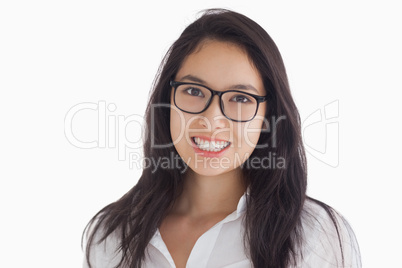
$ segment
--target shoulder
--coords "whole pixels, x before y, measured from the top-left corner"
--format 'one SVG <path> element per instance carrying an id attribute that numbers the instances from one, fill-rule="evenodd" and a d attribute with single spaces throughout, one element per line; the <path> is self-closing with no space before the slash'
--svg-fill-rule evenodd
<path id="1" fill-rule="evenodd" d="M 344 217 L 338 212 L 322 202 L 309 198 L 305 202 L 301 216 L 302 236 L 301 259 L 302 267 L 361 267 L 359 249 L 358 244 L 353 231 L 351 227 Z"/>

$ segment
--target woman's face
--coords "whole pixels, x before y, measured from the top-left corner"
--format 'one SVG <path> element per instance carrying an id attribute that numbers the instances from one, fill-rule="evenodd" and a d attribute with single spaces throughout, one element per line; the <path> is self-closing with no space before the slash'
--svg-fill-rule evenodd
<path id="1" fill-rule="evenodd" d="M 239 171 L 239 167 L 252 153 L 258 141 L 260 134 L 266 109 L 266 102 L 260 103 L 256 116 L 253 120 L 246 122 L 235 122 L 225 117 L 222 113 L 219 102 L 219 97 L 215 95 L 207 109 L 200 114 L 192 114 L 180 111 L 175 105 L 173 99 L 174 88 L 172 88 L 170 118 L 170 127 L 172 140 L 178 153 L 191 169 L 198 174 L 208 176 L 214 176 L 226 173 Z M 217 91 L 225 91 L 233 89 L 265 97 L 266 94 L 260 74 L 250 61 L 245 51 L 235 44 L 226 42 L 207 40 L 197 50 L 186 57 L 174 80 L 180 82 L 187 82 L 200 84 Z M 197 89 L 181 88 L 187 94 L 198 96 L 202 95 Z M 231 105 L 238 105 L 243 99 L 230 97 Z M 190 104 L 189 109 L 193 108 Z"/>

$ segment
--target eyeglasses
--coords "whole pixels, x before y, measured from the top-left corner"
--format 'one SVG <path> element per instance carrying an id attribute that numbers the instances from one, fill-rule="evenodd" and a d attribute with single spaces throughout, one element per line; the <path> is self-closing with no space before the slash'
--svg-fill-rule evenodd
<path id="1" fill-rule="evenodd" d="M 218 95 L 220 99 L 220 108 L 223 115 L 230 120 L 237 122 L 246 122 L 252 120 L 258 111 L 259 103 L 266 101 L 266 96 L 260 96 L 236 90 L 216 91 L 203 85 L 194 83 L 170 81 L 170 85 L 174 88 L 174 103 L 181 111 L 193 114 L 198 114 L 204 112 L 209 106 L 213 99 L 214 95 Z"/>

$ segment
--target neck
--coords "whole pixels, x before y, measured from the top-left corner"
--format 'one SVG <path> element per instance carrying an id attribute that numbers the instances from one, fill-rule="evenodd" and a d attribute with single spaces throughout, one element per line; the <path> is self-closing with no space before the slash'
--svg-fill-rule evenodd
<path id="1" fill-rule="evenodd" d="M 239 200 L 246 190 L 242 177 L 240 168 L 227 173 L 215 176 L 206 176 L 195 173 L 191 170 L 186 174 L 183 193 L 177 200 L 174 210 L 178 213 L 187 215 L 195 218 L 210 215 L 224 214 L 227 215 L 236 210 Z"/>

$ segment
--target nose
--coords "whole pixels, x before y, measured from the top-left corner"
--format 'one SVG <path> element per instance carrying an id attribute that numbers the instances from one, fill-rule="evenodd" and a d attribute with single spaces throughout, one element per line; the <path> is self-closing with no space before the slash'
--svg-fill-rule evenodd
<path id="1" fill-rule="evenodd" d="M 207 128 L 209 124 L 213 128 L 211 129 L 223 128 L 227 127 L 228 123 L 228 120 L 222 113 L 220 105 L 220 100 L 219 96 L 215 95 L 212 99 L 211 102 L 206 110 L 202 113 L 201 114 L 204 118 L 204 120 L 200 118 L 200 123 L 202 126 Z"/>

